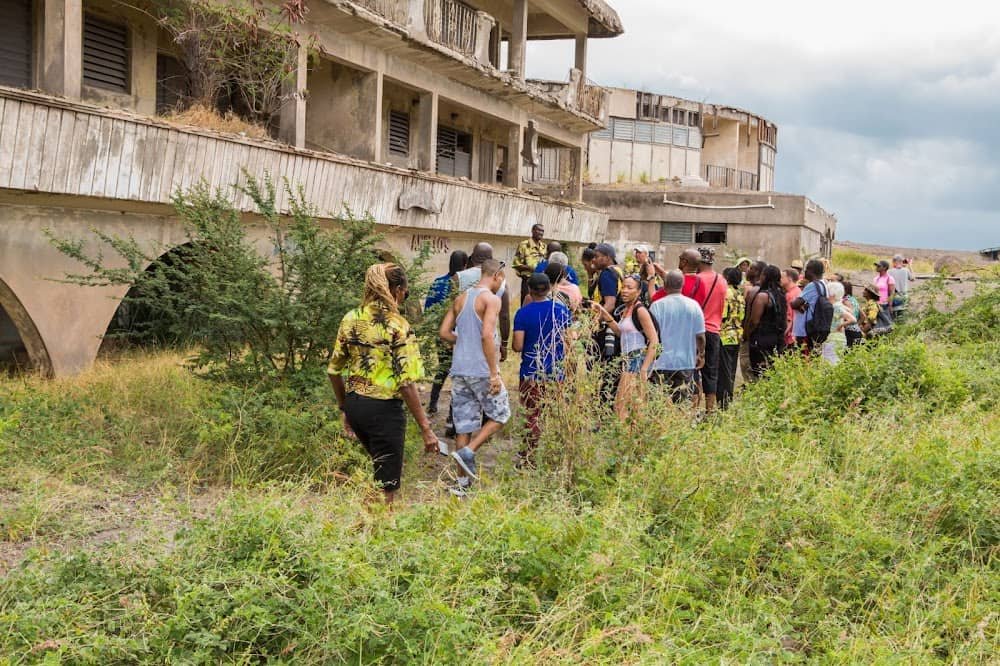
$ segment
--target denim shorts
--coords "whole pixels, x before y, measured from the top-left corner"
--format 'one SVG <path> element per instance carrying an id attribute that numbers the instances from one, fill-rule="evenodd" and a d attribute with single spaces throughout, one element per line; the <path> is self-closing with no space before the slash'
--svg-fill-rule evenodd
<path id="1" fill-rule="evenodd" d="M 622 357 L 623 371 L 634 374 L 638 374 L 640 370 L 645 357 L 645 350 L 635 350 Z"/>

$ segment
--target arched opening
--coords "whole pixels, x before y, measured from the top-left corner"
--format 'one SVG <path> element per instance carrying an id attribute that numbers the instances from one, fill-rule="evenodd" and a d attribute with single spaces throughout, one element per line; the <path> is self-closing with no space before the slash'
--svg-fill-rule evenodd
<path id="1" fill-rule="evenodd" d="M 189 258 L 193 246 L 189 242 L 168 251 L 147 267 L 145 274 L 146 280 L 139 281 L 126 292 L 107 327 L 97 357 L 114 356 L 123 352 L 136 349 L 148 349 L 169 348 L 180 342 L 168 326 L 169 315 L 152 297 L 152 293 L 163 288 L 175 293 L 184 290 L 184 284 L 175 270 Z M 153 288 L 150 278 L 155 278 L 157 285 Z"/>
<path id="2" fill-rule="evenodd" d="M 30 371 L 39 372 L 47 376 L 52 375 L 52 363 L 40 334 L 21 302 L 5 282 L 0 279 L 0 371 L 8 373 Z"/>

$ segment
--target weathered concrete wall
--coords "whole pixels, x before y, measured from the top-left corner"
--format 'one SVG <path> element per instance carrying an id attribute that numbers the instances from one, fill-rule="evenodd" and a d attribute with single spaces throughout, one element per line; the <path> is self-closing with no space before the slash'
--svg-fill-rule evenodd
<path id="1" fill-rule="evenodd" d="M 88 0 L 84 5 L 84 12 L 89 13 L 115 23 L 124 23 L 128 25 L 129 44 L 130 85 L 127 94 L 82 84 L 82 95 L 85 100 L 106 106 L 129 109 L 147 115 L 153 115 L 156 110 L 156 63 L 159 33 L 154 19 L 147 14 L 108 0 Z"/>
<path id="2" fill-rule="evenodd" d="M 719 119 L 717 129 L 712 120 L 707 121 L 704 129 L 705 133 L 705 139 L 701 159 L 702 165 L 710 165 L 731 168 L 737 168 L 739 163 L 739 153 L 740 127 L 738 121 L 723 119 Z"/>
<path id="3" fill-rule="evenodd" d="M 675 256 L 680 251 L 695 244 L 693 235 L 691 243 L 660 243 L 660 223 L 711 224 L 727 224 L 727 242 L 718 248 L 718 256 L 742 254 L 785 266 L 803 254 L 820 253 L 823 234 L 835 231 L 836 219 L 801 196 L 724 192 L 713 190 L 631 190 L 601 189 L 592 187 L 585 190 L 585 201 L 608 211 L 609 221 L 606 239 L 622 251 L 647 242 L 657 248 L 658 256 Z M 672 201 L 701 206 L 732 207 L 771 204 L 774 208 L 692 208 L 663 203 L 665 197 Z M 807 214 L 807 202 L 816 210 Z"/>
<path id="4" fill-rule="evenodd" d="M 759 172 L 759 158 L 760 144 L 756 124 L 751 129 L 750 135 L 748 139 L 746 125 L 740 127 L 738 165 L 739 170 L 747 171 L 756 174 Z"/>
<path id="5" fill-rule="evenodd" d="M 612 88 L 610 97 L 609 108 L 609 115 L 613 117 L 627 118 L 636 119 L 636 91 L 627 89 L 617 88 Z"/>
<path id="6" fill-rule="evenodd" d="M 308 77 L 308 86 L 311 103 L 307 106 L 306 121 L 306 146 L 313 149 L 338 153 L 365 160 L 376 160 L 375 146 L 374 121 L 378 115 L 377 104 L 377 74 L 356 69 L 326 59 L 320 58 Z"/>

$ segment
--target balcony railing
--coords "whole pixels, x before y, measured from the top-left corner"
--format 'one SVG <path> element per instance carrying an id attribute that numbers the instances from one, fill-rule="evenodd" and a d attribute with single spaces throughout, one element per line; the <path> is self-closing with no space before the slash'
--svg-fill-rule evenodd
<path id="1" fill-rule="evenodd" d="M 606 105 L 609 94 L 607 90 L 599 86 L 586 84 L 581 86 L 578 99 L 578 106 L 579 110 L 595 118 L 601 119 Z"/>
<path id="2" fill-rule="evenodd" d="M 407 22 L 409 10 L 409 4 L 408 0 L 354 0 L 359 4 L 370 11 L 400 26 L 405 26 Z"/>
<path id="3" fill-rule="evenodd" d="M 425 0 L 425 20 L 428 37 L 433 41 L 463 54 L 471 56 L 475 55 L 478 36 L 478 23 L 477 10 L 457 0 Z"/>
<path id="4" fill-rule="evenodd" d="M 738 170 L 734 168 L 711 165 L 705 165 L 705 178 L 710 186 L 732 189 L 748 190 L 755 191 L 759 190 L 759 179 L 758 175 L 748 171 Z"/>

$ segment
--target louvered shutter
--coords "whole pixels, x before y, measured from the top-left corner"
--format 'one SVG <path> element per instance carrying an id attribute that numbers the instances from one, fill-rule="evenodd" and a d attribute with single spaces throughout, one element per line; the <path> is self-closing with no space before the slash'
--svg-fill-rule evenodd
<path id="1" fill-rule="evenodd" d="M 410 149 L 410 114 L 397 111 L 389 111 L 389 151 L 391 154 L 408 157 Z"/>
<path id="2" fill-rule="evenodd" d="M 635 123 L 634 140 L 635 143 L 651 143 L 653 139 L 653 123 L 645 121 L 638 121 Z"/>
<path id="3" fill-rule="evenodd" d="M 692 242 L 692 224 L 686 223 L 661 223 L 660 228 L 660 243 L 682 243 L 687 244 Z"/>
<path id="4" fill-rule="evenodd" d="M 129 70 L 128 33 L 127 28 L 123 25 L 111 23 L 88 14 L 84 18 L 83 51 L 83 82 L 88 85 L 120 92 L 129 92 Z"/>
<path id="5" fill-rule="evenodd" d="M 613 136 L 616 141 L 633 141 L 635 134 L 635 121 L 628 119 L 621 119 L 619 118 L 614 120 L 613 129 Z"/>
<path id="6" fill-rule="evenodd" d="M 31 86 L 32 62 L 32 23 L 31 0 L 0 0 L 0 73 L 0 85 L 26 88 Z"/>
<path id="7" fill-rule="evenodd" d="M 457 133 L 454 129 L 439 125 L 437 134 L 436 167 L 436 172 L 441 174 L 450 175 L 455 175 L 455 153 L 457 138 Z"/>

